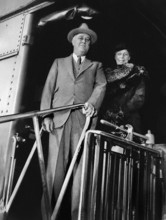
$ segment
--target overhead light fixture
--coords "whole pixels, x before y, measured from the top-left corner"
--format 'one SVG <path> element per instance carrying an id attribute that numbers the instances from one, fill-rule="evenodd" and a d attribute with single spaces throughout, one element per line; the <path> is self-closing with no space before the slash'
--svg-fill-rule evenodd
<path id="1" fill-rule="evenodd" d="M 88 20 L 88 19 L 92 19 L 95 15 L 99 14 L 99 12 L 87 6 L 83 5 L 84 6 L 78 7 L 79 6 L 72 7 L 62 11 L 51 13 L 51 14 L 44 17 L 39 20 L 38 26 L 43 26 L 48 23 L 51 22 L 58 20 L 63 19 L 63 18 L 69 20 L 74 19 L 76 15 L 78 15 L 82 18 Z"/>

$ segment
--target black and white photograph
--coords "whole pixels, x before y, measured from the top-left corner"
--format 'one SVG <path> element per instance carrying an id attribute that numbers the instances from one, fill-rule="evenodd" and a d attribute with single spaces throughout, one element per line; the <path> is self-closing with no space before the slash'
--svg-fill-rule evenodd
<path id="1" fill-rule="evenodd" d="M 0 0 L 0 220 L 166 220 L 166 2 L 161 0 Z"/>

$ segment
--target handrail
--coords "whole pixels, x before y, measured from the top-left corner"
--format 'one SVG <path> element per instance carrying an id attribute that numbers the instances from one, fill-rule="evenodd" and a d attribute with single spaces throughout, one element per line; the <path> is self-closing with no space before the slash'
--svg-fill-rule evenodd
<path id="1" fill-rule="evenodd" d="M 73 104 L 75 105 L 71 105 L 63 106 L 59 107 L 50 109 L 42 110 L 41 111 L 37 110 L 24 113 L 11 114 L 9 115 L 0 116 L 0 123 L 3 123 L 16 120 L 26 118 L 31 118 L 35 116 L 40 116 L 53 113 L 54 112 L 65 110 L 71 109 L 75 109 L 80 108 L 84 106 L 84 104 Z"/>
<path id="2" fill-rule="evenodd" d="M 100 120 L 101 123 L 110 127 L 114 127 L 112 128 L 117 129 L 126 133 L 127 133 L 129 132 L 125 129 L 124 129 L 121 127 L 107 121 L 102 119 L 103 120 Z M 144 135 L 138 134 L 140 133 L 133 132 L 133 136 L 134 135 L 143 139 L 148 140 L 148 137 Z"/>
<path id="3" fill-rule="evenodd" d="M 33 119 L 33 121 L 35 132 L 36 140 L 30 153 L 23 168 L 11 195 L 6 201 L 5 208 L 6 213 L 8 212 L 12 204 L 20 186 L 22 181 L 25 174 L 36 149 L 36 147 L 38 151 L 39 163 L 41 173 L 43 190 L 44 194 L 47 213 L 47 219 L 51 219 L 51 210 L 48 197 L 48 192 L 46 180 L 45 169 L 43 153 L 42 148 L 41 137 L 40 137 L 43 130 L 42 127 L 40 131 L 39 130 L 39 124 L 38 117 L 44 115 L 48 115 L 54 112 L 65 110 L 69 110 L 81 108 L 85 105 L 83 104 L 76 104 L 74 105 L 63 106 L 59 107 L 40 111 L 34 111 L 23 113 L 14 114 L 2 116 L 0 118 L 0 123 L 3 123 L 20 119 L 31 118 Z"/>
<path id="4" fill-rule="evenodd" d="M 158 154 L 160 153 L 156 150 L 155 149 L 144 146 L 133 141 L 127 140 L 123 138 L 116 136 L 110 133 L 104 132 L 106 131 L 96 130 L 90 130 L 88 131 L 87 131 L 86 135 L 88 135 L 90 133 L 94 134 L 99 135 L 110 138 L 115 141 L 117 141 L 128 145 L 129 144 L 133 147 L 134 147 L 141 150 L 141 149 L 147 151 L 151 152 L 152 153 L 158 153 Z"/>

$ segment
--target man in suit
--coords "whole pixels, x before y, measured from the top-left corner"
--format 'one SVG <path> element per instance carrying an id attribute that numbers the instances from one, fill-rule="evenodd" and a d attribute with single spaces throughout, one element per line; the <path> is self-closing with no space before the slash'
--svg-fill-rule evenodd
<path id="1" fill-rule="evenodd" d="M 97 34 L 87 26 L 84 22 L 80 27 L 74 29 L 69 32 L 67 38 L 69 42 L 73 44 L 73 52 L 70 56 L 63 58 L 55 59 L 48 75 L 43 91 L 41 102 L 41 110 L 80 103 L 85 103 L 83 110 L 70 110 L 60 111 L 48 116 L 44 117 L 43 124 L 45 130 L 50 132 L 49 139 L 48 161 L 46 175 L 48 185 L 49 197 L 51 202 L 53 196 L 55 201 L 58 197 L 62 185 L 65 177 L 67 167 L 74 153 L 82 131 L 87 116 L 91 116 L 92 119 L 91 128 L 95 128 L 98 112 L 102 103 L 105 93 L 106 85 L 106 81 L 101 63 L 96 61 L 92 61 L 86 58 L 86 54 L 87 54 L 91 45 L 97 41 Z M 76 165 L 73 173 L 73 177 L 71 197 L 71 210 L 72 220 L 77 220 L 80 190 L 81 170 L 81 159 Z"/>

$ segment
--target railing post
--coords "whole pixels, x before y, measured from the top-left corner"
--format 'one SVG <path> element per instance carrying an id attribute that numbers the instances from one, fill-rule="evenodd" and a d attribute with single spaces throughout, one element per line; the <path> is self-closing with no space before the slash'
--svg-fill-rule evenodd
<path id="1" fill-rule="evenodd" d="M 48 193 L 48 188 L 46 180 L 46 177 L 45 166 L 43 153 L 41 140 L 40 136 L 39 125 L 38 117 L 36 116 L 34 116 L 33 119 L 35 135 L 36 136 L 37 148 L 39 163 L 41 175 L 43 191 L 44 197 L 45 207 L 46 213 L 45 213 L 47 217 L 47 220 L 50 220 L 51 218 L 51 206 Z"/>

